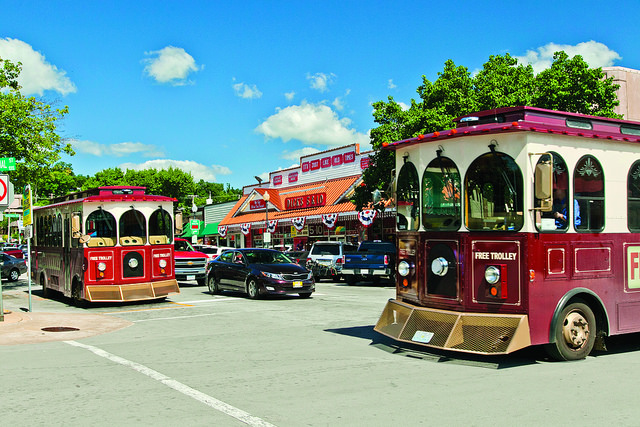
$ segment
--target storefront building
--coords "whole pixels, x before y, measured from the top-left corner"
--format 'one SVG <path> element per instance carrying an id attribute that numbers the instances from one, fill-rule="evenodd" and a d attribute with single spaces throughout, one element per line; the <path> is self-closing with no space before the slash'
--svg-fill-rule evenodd
<path id="1" fill-rule="evenodd" d="M 362 183 L 361 174 L 368 166 L 370 152 L 360 153 L 357 143 L 346 146 L 302 157 L 299 166 L 269 173 L 269 181 L 243 187 L 242 197 L 219 224 L 217 233 L 235 247 L 269 247 L 284 250 L 306 250 L 317 240 L 332 240 L 356 242 L 370 239 L 391 240 L 395 235 L 394 210 L 388 210 L 381 214 L 372 210 L 356 211 L 354 204 L 349 201 L 356 187 Z"/>

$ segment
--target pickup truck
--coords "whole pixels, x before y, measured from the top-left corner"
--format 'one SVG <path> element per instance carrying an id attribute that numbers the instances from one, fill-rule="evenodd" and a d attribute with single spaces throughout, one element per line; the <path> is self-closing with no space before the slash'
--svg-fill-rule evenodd
<path id="1" fill-rule="evenodd" d="M 202 286 L 206 284 L 206 267 L 209 260 L 207 254 L 195 250 L 187 240 L 182 238 L 175 238 L 174 243 L 175 277 L 177 281 L 189 281 L 196 280 L 198 285 Z"/>
<path id="2" fill-rule="evenodd" d="M 395 281 L 395 259 L 396 249 L 394 243 L 390 242 L 367 241 L 363 241 L 359 246 L 356 252 L 346 253 L 344 263 L 342 270 L 342 276 L 348 284 L 353 284 L 359 280 L 372 280 L 377 283 L 381 277 L 385 277 L 391 281 Z"/>

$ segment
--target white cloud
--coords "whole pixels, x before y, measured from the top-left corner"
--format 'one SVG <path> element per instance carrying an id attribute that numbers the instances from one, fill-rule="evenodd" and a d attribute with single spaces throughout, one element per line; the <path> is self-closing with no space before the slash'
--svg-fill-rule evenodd
<path id="1" fill-rule="evenodd" d="M 192 83 L 186 79 L 190 73 L 198 71 L 203 68 L 196 64 L 195 59 L 182 48 L 168 46 L 158 51 L 145 52 L 145 55 L 152 57 L 142 60 L 146 64 L 144 71 L 151 77 L 160 83 L 167 83 L 176 86 Z"/>
<path id="2" fill-rule="evenodd" d="M 192 161 L 161 159 L 157 159 L 155 160 L 150 160 L 143 163 L 124 163 L 119 166 L 122 170 L 132 169 L 133 170 L 155 169 L 162 170 L 160 169 L 166 170 L 171 167 L 179 169 L 187 173 L 191 173 L 195 181 L 199 181 L 201 179 L 208 182 L 213 182 L 217 180 L 216 175 L 225 175 L 232 174 L 228 167 L 216 165 L 208 166 Z"/>
<path id="3" fill-rule="evenodd" d="M 321 151 L 317 149 L 312 147 L 303 147 L 301 149 L 289 152 L 290 151 L 285 151 L 281 154 L 283 159 L 292 160 L 298 160 L 302 157 L 320 152 Z"/>
<path id="4" fill-rule="evenodd" d="M 144 144 L 139 142 L 126 142 L 111 144 L 103 144 L 92 141 L 82 140 L 71 140 L 70 142 L 74 150 L 77 152 L 99 156 L 112 156 L 121 157 L 133 154 L 139 154 L 144 157 L 156 157 L 163 156 L 164 154 L 161 149 L 153 145 Z"/>
<path id="5" fill-rule="evenodd" d="M 262 97 L 262 92 L 258 90 L 257 85 L 248 85 L 242 82 L 242 83 L 233 84 L 233 88 L 237 96 L 246 99 L 253 99 Z"/>
<path id="6" fill-rule="evenodd" d="M 342 100 L 340 97 L 336 97 L 332 103 L 333 106 L 336 110 L 341 111 L 344 109 L 344 105 Z"/>
<path id="7" fill-rule="evenodd" d="M 393 79 L 389 79 L 388 82 L 388 89 L 393 89 L 397 87 L 393 82 Z"/>
<path id="8" fill-rule="evenodd" d="M 528 50 L 524 56 L 515 56 L 521 64 L 531 64 L 536 74 L 550 67 L 553 61 L 553 53 L 559 51 L 565 51 L 570 58 L 576 55 L 581 55 L 585 61 L 593 68 L 604 67 L 613 65 L 614 61 L 622 59 L 620 55 L 603 44 L 592 40 L 587 42 L 578 43 L 577 45 L 566 45 L 551 43 L 533 50 Z"/>
<path id="9" fill-rule="evenodd" d="M 307 78 L 310 82 L 310 87 L 319 91 L 324 92 L 328 90 L 328 86 L 333 83 L 336 76 L 333 73 L 329 74 L 317 73 L 313 75 L 307 74 Z"/>
<path id="10" fill-rule="evenodd" d="M 64 96 L 70 93 L 75 93 L 77 89 L 73 82 L 66 76 L 66 72 L 47 62 L 45 56 L 33 49 L 29 44 L 17 39 L 6 38 L 0 40 L 0 58 L 15 62 L 22 62 L 22 70 L 18 78 L 18 82 L 22 87 L 20 91 L 23 95 L 43 95 L 44 91 L 49 90 L 55 91 Z"/>
<path id="11" fill-rule="evenodd" d="M 340 119 L 336 113 L 329 106 L 322 104 L 311 104 L 304 102 L 300 105 L 290 106 L 282 109 L 278 108 L 276 113 L 268 118 L 254 130 L 268 138 L 279 138 L 286 142 L 292 139 L 296 139 L 307 144 L 335 147 L 354 143 L 358 143 L 362 146 L 368 146 L 370 141 L 368 136 L 350 128 L 351 120 L 347 118 Z"/>
<path id="12" fill-rule="evenodd" d="M 407 111 L 409 110 L 411 106 L 410 105 L 403 102 L 400 102 L 396 101 L 400 106 L 403 111 Z"/>
<path id="13" fill-rule="evenodd" d="M 288 101 L 292 101 L 295 96 L 295 92 L 294 91 L 283 94 Z"/>

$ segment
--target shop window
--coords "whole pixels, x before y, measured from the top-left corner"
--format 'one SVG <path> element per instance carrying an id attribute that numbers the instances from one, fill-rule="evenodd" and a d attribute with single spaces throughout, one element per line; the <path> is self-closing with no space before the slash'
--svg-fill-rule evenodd
<path id="1" fill-rule="evenodd" d="M 511 157 L 503 153 L 492 150 L 473 161 L 468 170 L 465 179 L 465 225 L 470 230 L 516 231 L 521 229 L 524 223 L 523 204 L 523 177 L 519 167 Z"/>
<path id="2" fill-rule="evenodd" d="M 627 207 L 627 218 L 629 230 L 633 232 L 640 232 L 640 160 L 634 163 L 630 169 L 628 175 L 627 196 L 628 194 Z"/>
<path id="3" fill-rule="evenodd" d="M 551 161 L 551 157 L 553 162 L 553 203 L 551 212 L 544 212 L 536 211 L 536 228 L 541 231 L 565 231 L 569 229 L 571 215 L 576 211 L 574 207 L 569 201 L 571 200 L 569 196 L 569 178 L 568 169 L 564 160 L 559 154 L 551 151 L 551 156 L 547 154 L 541 156 L 538 161 L 538 164 Z M 541 207 L 541 200 L 536 198 L 535 201 L 535 207 Z M 578 202 L 574 201 L 574 205 Z"/>
<path id="4" fill-rule="evenodd" d="M 173 237 L 172 231 L 173 229 L 173 224 L 170 213 L 160 207 L 151 214 L 149 221 L 149 238 L 150 244 L 167 244 L 171 242 Z"/>
<path id="5" fill-rule="evenodd" d="M 574 224 L 577 231 L 587 232 L 602 231 L 605 225 L 604 218 L 605 213 L 604 198 L 604 175 L 602 167 L 596 158 L 590 155 L 586 155 L 579 160 L 574 170 L 574 198 L 577 203 L 574 202 Z"/>
<path id="6" fill-rule="evenodd" d="M 133 208 L 128 210 L 121 215 L 119 222 L 119 243 L 124 246 L 141 245 L 146 243 L 146 219 L 142 213 Z"/>
<path id="7" fill-rule="evenodd" d="M 398 230 L 418 230 L 420 210 L 419 202 L 419 182 L 417 170 L 413 163 L 407 162 L 402 167 L 398 176 L 397 191 L 397 226 Z"/>
<path id="8" fill-rule="evenodd" d="M 439 156 L 430 162 L 424 172 L 422 180 L 422 224 L 425 229 L 440 230 L 456 230 L 460 227 L 461 221 L 461 206 L 460 193 L 461 181 L 459 172 L 454 162 L 448 158 Z"/>

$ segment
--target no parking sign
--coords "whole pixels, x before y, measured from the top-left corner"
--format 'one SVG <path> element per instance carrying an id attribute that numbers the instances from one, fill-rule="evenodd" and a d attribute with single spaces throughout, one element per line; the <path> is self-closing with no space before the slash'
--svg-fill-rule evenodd
<path id="1" fill-rule="evenodd" d="M 0 177 L 0 207 L 8 207 L 11 201 L 10 198 L 10 187 L 9 176 L 3 173 Z"/>

